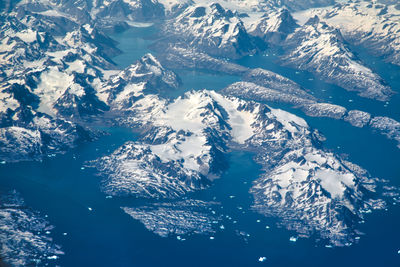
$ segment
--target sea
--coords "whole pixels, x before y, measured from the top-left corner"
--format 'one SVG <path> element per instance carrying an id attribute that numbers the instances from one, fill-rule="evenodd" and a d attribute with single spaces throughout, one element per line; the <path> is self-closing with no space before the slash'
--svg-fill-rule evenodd
<path id="1" fill-rule="evenodd" d="M 51 224 L 55 226 L 50 235 L 56 244 L 61 245 L 64 252 L 57 261 L 48 263 L 60 266 L 261 266 L 333 266 L 400 266 L 400 206 L 391 203 L 386 211 L 377 211 L 366 215 L 365 223 L 358 228 L 364 233 L 358 243 L 348 247 L 328 248 L 316 242 L 316 237 L 300 238 L 295 242 L 289 241 L 296 233 L 277 226 L 277 218 L 265 218 L 251 210 L 252 196 L 248 192 L 252 183 L 261 172 L 260 166 L 255 163 L 251 152 L 234 151 L 230 154 L 228 170 L 210 188 L 195 193 L 190 196 L 205 201 L 213 200 L 221 203 L 221 213 L 230 215 L 234 220 L 220 222 L 226 228 L 213 234 L 214 240 L 206 235 L 189 235 L 182 241 L 173 236 L 163 238 L 147 230 L 142 223 L 133 219 L 121 210 L 121 206 L 141 206 L 147 201 L 131 197 L 109 198 L 100 190 L 100 178 L 93 169 L 85 167 L 86 162 L 111 153 L 126 141 L 136 140 L 138 134 L 132 129 L 116 127 L 97 126 L 108 134 L 93 142 L 86 143 L 65 154 L 47 158 L 40 162 L 8 163 L 0 166 L 0 194 L 15 189 L 21 193 L 27 205 L 45 215 Z M 310 126 L 319 130 L 327 138 L 324 147 L 367 169 L 372 176 L 388 180 L 392 185 L 400 186 L 400 151 L 395 142 L 368 128 L 356 128 L 345 122 L 327 118 L 308 117 L 299 110 L 289 106 L 275 103 L 265 103 L 273 107 L 281 108 L 304 118 Z M 276 62 L 276 56 L 273 52 L 246 57 L 234 62 L 252 68 L 259 67 L 276 72 L 293 80 L 321 99 L 353 109 L 367 111 L 376 116 L 388 116 L 400 121 L 400 94 L 395 95 L 388 103 L 364 99 L 339 87 L 326 83 L 309 73 L 279 66 Z M 152 26 L 144 28 L 134 28 L 111 36 L 118 41 L 123 54 L 112 59 L 122 68 L 132 64 L 146 53 L 155 53 L 147 48 L 152 42 L 151 36 L 156 30 Z M 239 81 L 240 77 L 200 71 L 175 69 L 183 82 L 181 88 L 169 96 L 176 97 L 190 90 L 208 89 L 217 91 L 234 82 Z M 357 48 L 357 54 L 371 68 L 383 77 L 393 90 L 400 93 L 400 67 L 392 65 Z M 260 262 L 260 257 L 265 257 L 266 261 Z M 245 238 L 237 232 L 245 233 Z"/>

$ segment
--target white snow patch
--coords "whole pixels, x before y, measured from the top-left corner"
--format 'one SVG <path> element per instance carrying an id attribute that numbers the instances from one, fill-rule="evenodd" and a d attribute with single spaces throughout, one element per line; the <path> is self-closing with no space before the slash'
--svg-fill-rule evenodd
<path id="1" fill-rule="evenodd" d="M 37 40 L 36 37 L 36 32 L 29 29 L 27 30 L 23 30 L 19 32 L 16 33 L 15 36 L 19 37 L 21 40 L 27 43 L 31 43 Z"/>
<path id="2" fill-rule="evenodd" d="M 276 119 L 278 121 L 289 131 L 293 133 L 299 132 L 299 128 L 297 126 L 303 127 L 304 128 L 308 128 L 308 125 L 305 120 L 295 115 L 280 109 L 276 109 L 270 108 L 272 114 Z"/>
<path id="3" fill-rule="evenodd" d="M 47 71 L 43 72 L 40 77 L 41 81 L 38 85 L 34 92 L 40 97 L 40 102 L 39 106 L 38 111 L 51 115 L 55 115 L 55 110 L 53 109 L 53 105 L 58 98 L 65 92 L 68 87 L 72 85 L 73 81 L 73 76 L 59 71 L 57 67 L 50 67 Z"/>
<path id="4" fill-rule="evenodd" d="M 340 173 L 340 172 L 328 169 L 319 169 L 321 170 L 317 170 L 315 174 L 316 178 L 320 179 L 321 183 L 321 186 L 331 194 L 332 198 L 341 197 L 342 197 L 346 188 L 344 185 L 352 187 L 354 187 L 354 182 L 355 176 L 351 173 Z"/>
<path id="5" fill-rule="evenodd" d="M 226 98 L 221 95 L 214 92 L 211 92 L 212 95 L 224 109 L 228 112 L 229 116 L 228 122 L 232 129 L 232 136 L 234 140 L 240 144 L 242 144 L 249 138 L 254 135 L 254 130 L 252 126 L 255 120 L 254 115 L 255 114 L 244 110 L 240 111 L 236 110 L 240 104 L 238 99 L 232 100 Z"/>
<path id="6" fill-rule="evenodd" d="M 67 70 L 69 73 L 73 72 L 84 73 L 85 69 L 85 65 L 82 60 L 76 60 L 73 62 L 69 63 L 69 66 Z"/>

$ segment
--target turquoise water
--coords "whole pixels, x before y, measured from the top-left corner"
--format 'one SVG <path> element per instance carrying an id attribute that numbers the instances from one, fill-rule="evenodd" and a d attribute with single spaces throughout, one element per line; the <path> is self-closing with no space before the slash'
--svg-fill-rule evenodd
<path id="1" fill-rule="evenodd" d="M 387 212 L 382 211 L 369 214 L 360 229 L 367 234 L 361 238 L 360 243 L 350 247 L 330 249 L 315 246 L 313 238 L 289 242 L 289 238 L 296 233 L 276 227 L 274 218 L 265 218 L 248 210 L 252 200 L 248 191 L 261 169 L 252 159 L 253 155 L 248 152 L 232 151 L 229 160 L 229 169 L 209 189 L 194 193 L 190 197 L 203 200 L 214 200 L 220 202 L 222 207 L 219 211 L 232 217 L 232 221 L 223 221 L 226 230 L 215 233 L 215 240 L 211 240 L 206 236 L 189 236 L 185 242 L 177 241 L 175 237 L 161 238 L 146 230 L 142 224 L 124 213 L 119 207 L 141 205 L 146 201 L 133 198 L 118 198 L 106 199 L 99 187 L 100 179 L 92 169 L 81 169 L 84 162 L 109 154 L 127 140 L 135 140 L 137 135 L 127 128 L 105 128 L 110 134 L 63 155 L 47 159 L 42 162 L 34 162 L 0 165 L 0 188 L 18 190 L 32 208 L 48 215 L 48 220 L 56 226 L 51 235 L 56 243 L 61 244 L 65 253 L 57 263 L 63 266 L 255 266 L 263 265 L 274 266 L 400 266 L 400 255 L 396 254 L 400 247 L 400 206 L 391 206 Z M 327 138 L 325 147 L 341 154 L 349 154 L 349 160 L 367 168 L 372 175 L 390 180 L 392 184 L 400 186 L 400 149 L 395 148 L 395 143 L 368 129 L 358 129 L 345 122 L 330 119 L 305 117 L 310 126 L 321 130 Z M 372 104 L 354 94 L 312 79 L 312 75 L 277 66 L 270 57 L 259 56 L 244 58 L 239 63 L 251 67 L 263 67 L 273 70 L 298 82 L 319 97 L 350 107 L 356 107 L 374 114 L 391 115 L 391 111 L 381 103 Z M 188 90 L 205 88 L 218 90 L 241 78 L 233 76 L 194 71 L 177 71 L 184 83 L 179 90 L 169 94 L 172 98 Z M 120 34 L 120 47 L 127 53 L 114 59 L 123 67 L 129 65 L 146 53 L 150 35 L 149 28 L 140 28 Z M 304 117 L 302 112 L 287 106 L 268 103 L 272 106 L 282 108 Z M 237 230 L 250 234 L 247 241 L 237 235 Z M 268 257 L 265 263 L 257 262 L 260 256 Z"/>
<path id="2" fill-rule="evenodd" d="M 152 42 L 150 38 L 157 31 L 155 26 L 151 26 L 149 27 L 133 27 L 125 31 L 111 35 L 113 39 L 119 42 L 117 46 L 123 53 L 113 58 L 113 59 L 121 68 L 125 68 L 131 64 L 135 63 L 135 61 L 139 59 L 145 54 L 151 52 L 148 47 Z"/>

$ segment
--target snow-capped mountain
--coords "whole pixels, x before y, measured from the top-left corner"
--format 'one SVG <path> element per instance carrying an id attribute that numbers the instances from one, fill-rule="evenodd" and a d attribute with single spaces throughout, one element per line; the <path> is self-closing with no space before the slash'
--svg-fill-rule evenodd
<path id="1" fill-rule="evenodd" d="M 292 33 L 298 26 L 296 22 L 290 13 L 287 9 L 280 9 L 265 13 L 262 17 L 251 24 L 248 28 L 248 32 L 252 35 L 258 36 L 268 43 L 272 43 L 278 45 L 286 38 L 288 34 Z"/>
<path id="2" fill-rule="evenodd" d="M 44 156 L 65 151 L 75 146 L 81 142 L 91 140 L 94 136 L 91 131 L 79 125 L 82 119 L 103 113 L 109 107 L 97 98 L 96 89 L 98 85 L 104 78 L 106 73 L 103 69 L 110 69 L 115 65 L 109 60 L 109 56 L 115 55 L 118 51 L 115 47 L 115 42 L 98 31 L 88 25 L 80 26 L 65 18 L 69 23 L 61 24 L 58 18 L 53 20 L 53 16 L 41 15 L 29 11 L 23 12 L 19 9 L 17 14 L 8 14 L 3 16 L 4 23 L 0 29 L 1 42 L 0 47 L 1 66 L 0 93 L 1 160 L 12 161 L 40 159 Z M 21 3 L 20 8 L 27 8 Z"/>
<path id="3" fill-rule="evenodd" d="M 129 27 L 129 25 L 139 22 L 158 20 L 164 18 L 164 7 L 156 1 L 148 0 L 114 0 L 110 1 L 102 0 L 98 1 L 86 0 L 58 0 L 54 1 L 28 0 L 23 0 L 17 5 L 16 12 L 31 12 L 36 15 L 41 16 L 49 16 L 59 22 L 67 20 L 74 22 L 81 25 L 87 24 L 96 25 L 96 28 L 111 32 L 123 30 Z M 63 27 L 67 28 L 68 24 Z"/>
<path id="4" fill-rule="evenodd" d="M 284 156 L 278 166 L 255 181 L 251 190 L 255 199 L 254 208 L 259 212 L 268 216 L 278 216 L 287 228 L 304 235 L 309 236 L 316 232 L 323 238 L 327 239 L 335 246 L 349 245 L 355 241 L 357 224 L 363 219 L 363 213 L 372 209 L 381 209 L 385 207 L 384 201 L 377 199 L 368 199 L 368 195 L 375 191 L 376 181 L 365 177 L 366 173 L 359 167 L 341 160 L 331 154 L 308 147 L 291 151 Z"/>
<path id="5" fill-rule="evenodd" d="M 249 33 L 264 40 L 268 44 L 279 47 L 285 52 L 282 56 L 281 64 L 312 72 L 326 81 L 330 82 L 352 91 L 358 91 L 361 96 L 382 100 L 388 100 L 392 93 L 390 89 L 378 75 L 368 68 L 351 52 L 342 36 L 340 31 L 322 21 L 317 17 L 311 18 L 303 27 L 297 24 L 287 9 L 281 9 L 269 12 L 255 20 L 249 20 L 246 26 Z M 247 52 L 238 50 L 247 47 L 260 48 L 259 41 L 250 38 L 244 27 L 239 27 L 238 35 L 229 34 L 231 27 L 227 25 L 227 19 L 236 21 L 231 25 L 244 25 L 236 13 L 223 8 L 216 3 L 209 6 L 195 5 L 188 8 L 169 24 L 165 26 L 165 33 L 176 37 L 175 44 L 166 48 L 165 42 L 156 46 L 157 50 L 168 51 L 171 56 L 179 53 L 183 56 L 178 50 L 184 49 L 189 50 L 195 48 L 210 55 L 219 56 L 238 57 L 258 50 L 247 50 Z M 201 68 L 202 60 L 197 60 L 198 56 L 192 56 L 192 65 Z M 246 36 L 245 41 L 239 41 L 239 36 Z M 222 21 L 215 17 L 223 17 Z M 173 61 L 179 60 L 174 57 Z M 190 54 L 198 53 L 194 51 Z M 239 24 L 235 24 L 239 20 Z"/>
<path id="6" fill-rule="evenodd" d="M 176 90 L 181 83 L 179 77 L 173 72 L 164 68 L 158 60 L 152 54 L 147 54 L 135 63 L 125 69 L 117 74 L 110 77 L 98 91 L 97 94 L 102 101 L 113 107 L 114 110 L 120 110 L 129 109 L 136 100 L 140 98 L 144 94 L 161 94 L 166 91 L 171 90 Z"/>
<path id="7" fill-rule="evenodd" d="M 327 23 L 314 16 L 304 24 L 295 21 L 289 11 L 332 4 L 332 0 L 298 1 L 238 1 L 218 1 L 211 3 L 202 1 L 146 0 L 56 0 L 52 1 L 22 0 L 10 14 L 1 14 L 0 39 L 0 159 L 2 163 L 24 160 L 34 160 L 66 151 L 94 137 L 93 131 L 82 126 L 93 120 L 122 125 L 140 132 L 138 138 L 127 142 L 111 153 L 86 164 L 96 168 L 102 178 L 101 187 L 107 195 L 169 200 L 175 198 L 176 202 L 154 203 L 138 207 L 122 207 L 124 212 L 143 223 L 147 229 L 165 237 L 171 234 L 214 233 L 213 224 L 220 216 L 209 212 L 217 204 L 190 199 L 178 199 L 211 186 L 229 167 L 229 153 L 234 149 L 254 152 L 254 159 L 261 167 L 262 174 L 252 183 L 253 209 L 262 215 L 277 217 L 281 225 L 303 236 L 317 235 L 333 245 L 342 246 L 355 242 L 359 223 L 370 210 L 386 208 L 385 194 L 389 195 L 395 187 L 382 187 L 382 180 L 370 177 L 366 170 L 323 148 L 323 136 L 308 126 L 305 120 L 283 110 L 272 108 L 262 102 L 286 103 L 300 109 L 309 116 L 326 117 L 347 121 L 356 127 L 369 127 L 377 130 L 400 143 L 400 123 L 392 119 L 322 101 L 291 80 L 268 70 L 242 66 L 224 58 L 236 59 L 259 52 L 269 46 L 283 50 L 280 63 L 315 73 L 324 80 L 374 99 L 387 100 L 392 93 L 379 76 L 364 66 L 351 51 L 345 40 L 355 38 L 351 33 L 356 25 L 344 26 L 340 24 L 348 9 L 379 10 L 373 14 L 374 22 L 356 31 L 362 37 L 361 44 L 379 45 L 379 52 L 395 63 L 397 40 L 385 39 L 385 43 L 393 41 L 385 51 L 379 34 L 387 33 L 396 37 L 397 21 L 382 27 L 382 21 L 396 19 L 386 14 L 397 14 L 392 7 L 381 8 L 375 4 L 367 5 L 357 3 L 336 5 L 332 14 L 319 10 L 321 16 Z M 122 71 L 111 60 L 119 51 L 116 44 L 106 33 L 123 30 L 139 22 L 156 22 L 164 19 L 159 38 L 153 46 L 160 54 L 160 61 L 149 53 Z M 169 67 L 200 69 L 230 74 L 243 79 L 218 92 L 205 90 L 189 92 L 175 99 L 164 98 L 164 93 L 180 88 L 181 81 L 177 74 L 163 66 L 161 62 Z M 11 232 L 20 240 L 25 238 L 8 218 L 12 215 L 17 218 L 37 217 L 19 209 L 15 211 L 0 203 L 0 219 L 13 227 Z M 40 252 L 58 253 L 38 236 L 36 240 L 42 245 Z M 0 229 L 0 237 L 11 233 Z M 369 29 L 372 37 L 363 36 Z M 339 29 L 346 29 L 343 38 Z"/>
<path id="8" fill-rule="evenodd" d="M 223 59 L 213 57 L 202 51 L 198 49 L 194 48 L 190 48 L 179 45 L 171 45 L 163 49 L 164 53 L 157 55 L 162 63 L 162 64 L 170 68 L 179 69 L 198 69 L 203 70 L 214 71 L 218 73 L 227 73 L 233 75 L 244 75 L 249 69 L 246 67 L 231 62 Z"/>
<path id="9" fill-rule="evenodd" d="M 32 68 L 22 69 L 18 75 L 14 71 L 19 65 L 4 64 L 5 70 L 12 75 L 5 78 L 1 85 L 1 104 L 2 150 L 2 159 L 6 161 L 39 158 L 44 154 L 63 151 L 74 146 L 81 141 L 90 140 L 93 136 L 90 132 L 75 123 L 97 116 L 109 110 L 120 112 L 129 110 L 133 103 L 139 99 L 145 94 L 154 93 L 160 93 L 164 90 L 174 90 L 180 85 L 180 81 L 176 74 L 164 68 L 155 57 L 150 54 L 146 55 L 135 64 L 111 77 L 107 77 L 109 71 L 105 71 L 100 68 L 101 64 L 96 58 L 106 60 L 99 56 L 91 57 L 93 50 L 89 55 L 90 45 L 82 41 L 80 32 L 69 32 L 64 39 L 55 42 L 55 51 L 49 52 L 39 51 L 36 62 L 30 61 Z M 26 61 L 26 57 L 20 55 L 10 48 L 8 52 L 11 59 L 17 57 L 23 65 Z M 86 49 L 82 44 L 88 45 Z"/>
<path id="10" fill-rule="evenodd" d="M 161 99 L 157 99 L 152 95 L 147 95 L 143 98 L 135 102 L 131 109 L 135 117 L 126 119 L 125 125 L 131 123 L 144 125 L 147 129 L 141 139 L 143 143 L 128 143 L 112 154 L 99 160 L 95 165 L 103 173 L 107 175 L 103 184 L 106 192 L 110 194 L 131 194 L 142 197 L 177 197 L 194 190 L 204 188 L 223 171 L 226 166 L 224 155 L 226 151 L 226 143 L 229 137 L 227 134 L 228 128 L 223 118 L 224 114 L 222 109 L 215 100 L 207 96 L 207 92 L 203 92 L 176 99 L 174 102 L 168 104 Z M 149 114 L 143 114 L 144 110 Z"/>
<path id="11" fill-rule="evenodd" d="M 158 147 L 132 143 L 127 143 L 116 151 L 111 155 L 103 158 L 96 163 L 96 166 L 103 176 L 107 177 L 103 182 L 103 191 L 109 195 L 126 196 L 133 195 L 139 197 L 154 198 L 167 197 L 171 198 L 181 196 L 188 192 L 205 187 L 206 179 L 198 172 L 183 167 L 181 162 L 160 158 L 159 154 L 152 152 Z M 199 159 L 203 155 L 199 155 Z"/>
<path id="12" fill-rule="evenodd" d="M 357 225 L 363 218 L 363 212 L 369 209 L 383 209 L 386 203 L 374 192 L 380 181 L 369 177 L 365 170 L 321 148 L 319 135 L 311 129 L 303 119 L 279 109 L 273 109 L 267 106 L 230 97 L 226 97 L 212 91 L 188 92 L 183 98 L 179 98 L 171 102 L 161 101 L 144 109 L 149 113 L 146 117 L 130 118 L 131 121 L 137 120 L 148 129 L 137 142 L 128 142 L 111 154 L 91 163 L 104 175 L 103 190 L 109 195 L 133 195 L 139 197 L 176 198 L 194 190 L 202 189 L 210 185 L 217 178 L 226 165 L 226 155 L 231 147 L 251 150 L 256 152 L 255 161 L 263 166 L 263 174 L 255 181 L 251 191 L 255 199 L 254 209 L 264 215 L 279 217 L 283 225 L 306 236 L 316 233 L 334 245 L 342 246 L 354 241 Z M 125 212 L 147 224 L 155 222 L 143 211 L 127 208 Z M 155 101 L 153 95 L 148 95 L 131 107 L 142 109 L 147 97 Z"/>
<path id="13" fill-rule="evenodd" d="M 380 3 L 368 1 L 350 1 L 352 2 L 338 4 L 329 9 L 325 9 L 311 10 L 307 12 L 299 14 L 298 17 L 300 19 L 317 15 L 330 24 L 340 29 L 345 39 L 355 45 L 361 45 L 369 50 L 373 54 L 384 57 L 387 61 L 400 66 L 400 11 L 398 7 L 398 1 L 379 1 Z"/>
<path id="14" fill-rule="evenodd" d="M 23 199 L 19 193 L 12 191 L 0 197 L 0 242 L 2 255 L 0 264 L 6 266 L 10 265 L 14 266 L 43 265 L 48 264 L 52 261 L 57 260 L 60 255 L 64 254 L 60 246 L 55 243 L 49 235 L 54 227 L 38 212 L 26 206 Z"/>
<path id="15" fill-rule="evenodd" d="M 234 10 L 244 14 L 252 13 L 252 14 L 260 12 L 268 12 L 274 10 L 278 8 L 286 8 L 293 11 L 300 10 L 309 9 L 315 7 L 322 7 L 331 5 L 336 2 L 333 0 L 249 0 L 245 1 L 241 0 L 215 0 L 211 1 L 197 0 L 186 0 L 182 1 L 178 0 L 158 0 L 164 7 L 167 14 L 175 14 L 182 10 L 182 7 L 186 7 L 189 5 L 195 5 L 213 3 L 217 3 L 223 7 L 234 11 Z"/>
<path id="16" fill-rule="evenodd" d="M 104 109 L 103 105 L 95 99 L 94 94 L 96 84 L 103 75 L 103 69 L 112 68 L 113 63 L 108 60 L 108 56 L 116 53 L 113 42 L 88 26 L 70 30 L 60 37 L 55 37 L 41 28 L 35 29 L 38 18 L 29 15 L 20 21 L 10 18 L 0 31 L 0 36 L 3 36 L 1 48 L 2 59 L 0 63 L 3 72 L 2 87 L 6 88 L 14 84 L 19 84 L 28 88 L 31 93 L 37 96 L 36 110 L 52 115 L 59 113 L 64 116 L 70 117 L 79 115 L 92 114 Z M 70 112 L 73 107 L 81 110 L 74 112 Z M 50 21 L 40 21 L 46 24 Z M 103 44 L 98 46 L 98 42 Z"/>
<path id="17" fill-rule="evenodd" d="M 1 143 L 1 160 L 11 161 L 39 159 L 43 155 L 64 151 L 73 147 L 81 141 L 90 140 L 93 136 L 89 131 L 73 122 L 61 117 L 73 117 L 95 112 L 105 107 L 93 97 L 93 88 L 88 86 L 87 75 L 74 72 L 70 74 L 65 73 L 63 65 L 59 69 L 51 59 L 43 57 L 36 60 L 29 60 L 30 55 L 19 54 L 24 50 L 13 49 L 8 61 L 3 61 L 4 71 L 10 74 L 1 81 L 0 88 L 0 99 L 1 107 L 0 111 Z M 23 64 L 31 64 L 25 69 L 21 68 Z M 20 64 L 9 64 L 14 60 Z"/>
<path id="18" fill-rule="evenodd" d="M 241 76 L 244 83 L 240 82 L 227 87 L 222 92 L 228 95 L 255 101 L 267 101 L 291 104 L 296 108 L 300 108 L 303 112 L 309 116 L 316 117 L 326 117 L 335 119 L 344 120 L 356 127 L 363 127 L 367 126 L 373 129 L 378 129 L 380 133 L 385 135 L 390 139 L 394 139 L 399 145 L 400 130 L 396 130 L 397 121 L 386 117 L 382 117 L 378 116 L 376 120 L 381 122 L 379 128 L 373 126 L 376 124 L 370 124 L 372 115 L 367 112 L 358 110 L 348 110 L 342 106 L 331 103 L 327 103 L 317 99 L 293 81 L 275 73 L 262 69 L 252 69 L 221 59 L 217 59 L 195 49 L 190 49 L 181 47 L 171 46 L 166 48 L 160 58 L 164 65 L 173 68 L 199 69 L 210 70 L 227 74 Z"/>
<path id="19" fill-rule="evenodd" d="M 255 68 L 257 69 L 252 69 L 247 72 L 243 77 L 243 81 L 250 82 L 254 83 L 259 85 L 279 92 L 283 94 L 291 95 L 294 97 L 298 97 L 306 99 L 310 101 L 316 101 L 315 97 L 309 93 L 303 88 L 302 88 L 296 83 L 289 79 L 271 71 L 259 68 Z"/>
<path id="20" fill-rule="evenodd" d="M 91 141 L 95 136 L 91 131 L 72 122 L 60 119 L 54 119 L 42 113 L 33 111 L 26 107 L 22 107 L 13 112 L 9 115 L 11 119 L 7 116 L 3 119 L 0 131 L 0 158 L 2 161 L 13 162 L 25 160 L 40 160 L 45 156 L 51 156 L 58 153 L 67 151 L 83 142 Z"/>
<path id="21" fill-rule="evenodd" d="M 128 98 L 136 89 L 143 93 L 158 92 L 179 87 L 179 79 L 173 72 L 165 70 L 153 56 L 148 55 L 136 64 L 114 76 L 117 72 L 113 63 L 109 58 L 119 52 L 115 47 L 116 42 L 88 24 L 78 25 L 71 22 L 72 28 L 67 31 L 57 24 L 53 24 L 53 17 L 33 12 L 24 12 L 17 20 L 12 14 L 4 17 L 5 22 L 0 29 L 1 45 L 0 115 L 1 121 L 1 160 L 14 161 L 33 159 L 39 159 L 43 156 L 68 150 L 83 141 L 91 140 L 94 136 L 91 132 L 78 124 L 108 111 L 111 103 L 129 106 L 132 99 Z M 29 3 L 19 7 L 28 9 Z M 56 29 L 52 34 L 49 28 Z M 70 20 L 64 17 L 65 22 Z M 30 10 L 36 10 L 33 6 Z"/>
<path id="22" fill-rule="evenodd" d="M 324 102 L 309 95 L 298 87 L 295 83 L 277 75 L 261 69 L 256 69 L 249 72 L 249 74 L 244 78 L 248 82 L 236 82 L 223 89 L 221 93 L 225 95 L 237 97 L 248 100 L 274 102 L 289 104 L 296 108 L 300 109 L 307 115 L 313 117 L 326 117 L 345 121 L 356 127 L 369 127 L 375 130 L 377 129 L 380 133 L 397 142 L 397 145 L 400 149 L 400 123 L 392 118 L 379 116 L 373 117 L 370 113 L 358 110 L 348 110 L 344 107 L 339 105 Z"/>
<path id="23" fill-rule="evenodd" d="M 364 66 L 348 48 L 339 30 L 330 26 L 324 22 L 320 21 L 319 17 L 314 17 L 288 37 L 285 41 L 284 48 L 284 54 L 281 60 L 282 64 L 291 66 L 314 73 L 328 82 L 336 84 L 345 89 L 358 92 L 361 96 L 384 101 L 389 99 L 393 92 L 391 90 L 378 75 L 368 68 Z"/>
<path id="24" fill-rule="evenodd" d="M 181 13 L 182 12 L 187 8 L 194 3 L 192 0 L 158 0 L 159 3 L 163 5 L 166 18 L 169 18 L 174 17 Z"/>
<path id="25" fill-rule="evenodd" d="M 259 49 L 257 41 L 248 34 L 240 18 L 238 13 L 235 13 L 228 9 L 224 9 L 219 3 L 213 3 L 208 5 L 195 5 L 189 7 L 177 17 L 169 21 L 163 28 L 163 35 L 169 40 L 176 39 L 172 41 L 184 44 L 184 46 L 197 48 L 211 55 L 235 58 L 254 53 Z"/>

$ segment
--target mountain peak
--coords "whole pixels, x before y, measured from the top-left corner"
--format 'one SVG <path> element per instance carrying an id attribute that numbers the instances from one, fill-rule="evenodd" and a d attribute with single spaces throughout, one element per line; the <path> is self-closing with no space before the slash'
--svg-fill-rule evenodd
<path id="1" fill-rule="evenodd" d="M 309 19 L 305 24 L 308 25 L 317 25 L 321 22 L 320 18 L 316 15 L 315 16 Z"/>
<path id="2" fill-rule="evenodd" d="M 190 6 L 175 18 L 170 20 L 163 28 L 162 34 L 168 39 L 172 39 L 179 42 L 183 47 L 190 46 L 198 49 L 214 56 L 221 56 L 231 58 L 237 58 L 245 55 L 254 53 L 259 49 L 258 44 L 253 37 L 249 36 L 239 15 L 227 9 L 224 9 L 219 3 L 213 3 L 208 5 L 198 4 L 200 5 Z M 164 47 L 162 43 L 154 45 L 157 47 Z"/>
<path id="3" fill-rule="evenodd" d="M 209 5 L 210 9 L 211 9 L 211 13 L 217 16 L 222 16 L 226 18 L 230 18 L 234 16 L 234 15 L 232 11 L 228 9 L 224 9 L 219 3 L 213 3 Z"/>

